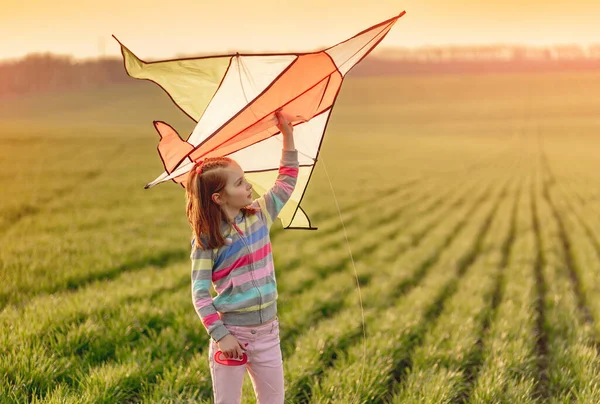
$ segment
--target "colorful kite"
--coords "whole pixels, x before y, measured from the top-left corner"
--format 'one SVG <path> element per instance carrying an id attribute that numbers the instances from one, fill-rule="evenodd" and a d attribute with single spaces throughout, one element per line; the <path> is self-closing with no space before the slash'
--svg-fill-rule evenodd
<path id="1" fill-rule="evenodd" d="M 331 112 L 345 75 L 377 46 L 400 17 L 404 15 L 404 11 L 397 16 L 377 24 L 334 46 L 318 52 L 286 54 L 236 54 L 146 62 L 137 57 L 119 41 L 126 71 L 133 78 L 149 80 L 159 85 L 179 108 L 198 124 L 185 142 L 174 128 L 162 121 L 154 121 L 154 125 L 160 136 L 158 149 L 165 171 L 145 188 L 170 180 L 185 186 L 187 174 L 196 162 L 206 157 L 227 156 L 236 160 L 245 172 L 257 195 L 264 193 L 275 183 L 281 158 L 282 136 L 276 126 L 275 112 L 279 110 L 294 126 L 294 138 L 299 157 L 300 166 L 297 184 L 293 194 L 278 216 L 286 229 L 316 229 L 300 205 L 318 157 L 320 148 Z"/>

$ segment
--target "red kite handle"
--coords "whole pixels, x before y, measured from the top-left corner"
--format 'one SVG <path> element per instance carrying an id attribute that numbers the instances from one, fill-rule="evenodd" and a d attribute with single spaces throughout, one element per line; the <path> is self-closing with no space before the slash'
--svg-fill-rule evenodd
<path id="1" fill-rule="evenodd" d="M 228 366 L 239 366 L 244 364 L 247 363 L 248 358 L 246 354 L 244 353 L 242 354 L 242 358 L 240 359 L 233 359 L 221 358 L 222 351 L 218 350 L 215 354 L 214 356 L 214 360 L 218 363 Z M 249 343 L 244 344 L 247 346 L 248 344 Z"/>

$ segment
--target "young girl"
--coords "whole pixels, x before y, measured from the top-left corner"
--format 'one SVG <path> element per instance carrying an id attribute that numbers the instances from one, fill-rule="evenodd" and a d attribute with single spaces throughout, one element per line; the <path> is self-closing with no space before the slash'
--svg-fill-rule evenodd
<path id="1" fill-rule="evenodd" d="M 192 296 L 195 309 L 210 336 L 209 359 L 215 403 L 240 403 L 244 376 L 247 368 L 259 403 L 284 403 L 284 381 L 277 312 L 277 288 L 268 230 L 295 188 L 299 164 L 293 138 L 293 127 L 281 114 L 277 112 L 277 126 L 283 135 L 282 157 L 277 179 L 273 187 L 258 199 L 252 200 L 252 186 L 245 180 L 242 168 L 232 159 L 225 157 L 208 158 L 194 166 L 188 177 L 186 192 L 188 220 L 193 230 L 192 251 Z M 226 359 L 240 359 L 245 352 L 248 359 L 246 364 L 238 366 L 227 366 L 214 361 L 214 355 L 218 349 Z M 209 292 L 211 283 L 217 293 L 214 301 Z"/>

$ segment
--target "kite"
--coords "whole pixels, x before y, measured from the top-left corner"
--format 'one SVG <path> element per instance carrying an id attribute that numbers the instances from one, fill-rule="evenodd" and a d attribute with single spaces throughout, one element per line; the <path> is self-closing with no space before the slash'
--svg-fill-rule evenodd
<path id="1" fill-rule="evenodd" d="M 330 116 L 345 75 L 381 42 L 398 19 L 404 15 L 404 11 L 398 15 L 371 27 L 346 40 L 324 50 L 304 53 L 240 54 L 219 55 L 146 62 L 138 58 L 113 35 L 120 45 L 127 74 L 134 78 L 152 81 L 163 89 L 171 99 L 196 125 L 187 140 L 183 140 L 175 129 L 163 121 L 153 121 L 160 138 L 157 149 L 165 171 L 144 187 L 149 188 L 166 181 L 172 181 L 185 187 L 187 175 L 196 162 L 208 157 L 227 156 L 238 162 L 257 195 L 267 192 L 277 178 L 283 138 L 277 127 L 275 113 L 279 110 L 294 126 L 294 138 L 300 164 L 297 182 L 294 192 L 280 213 L 278 218 L 285 229 L 315 229 L 301 203 L 316 163 Z"/>

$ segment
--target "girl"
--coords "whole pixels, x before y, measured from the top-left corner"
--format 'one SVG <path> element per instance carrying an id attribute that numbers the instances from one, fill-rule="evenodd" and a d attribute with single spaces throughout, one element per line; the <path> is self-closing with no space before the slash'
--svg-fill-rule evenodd
<path id="1" fill-rule="evenodd" d="M 277 288 L 268 230 L 295 188 L 298 174 L 298 152 L 294 147 L 293 127 L 278 111 L 277 126 L 283 135 L 282 157 L 277 179 L 273 187 L 258 199 L 252 201 L 252 186 L 245 180 L 242 168 L 232 159 L 225 157 L 208 158 L 196 164 L 188 176 L 186 189 L 187 217 L 193 231 L 192 248 L 192 296 L 195 309 L 210 336 L 209 359 L 215 403 L 239 403 L 246 369 L 248 369 L 258 403 L 284 403 L 284 381 L 277 312 Z M 247 354 L 248 362 L 240 366 L 227 366 L 214 361 L 214 354 L 218 349 L 226 359 L 240 359 L 243 353 Z M 214 300 L 209 292 L 211 283 L 217 293 Z"/>

